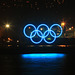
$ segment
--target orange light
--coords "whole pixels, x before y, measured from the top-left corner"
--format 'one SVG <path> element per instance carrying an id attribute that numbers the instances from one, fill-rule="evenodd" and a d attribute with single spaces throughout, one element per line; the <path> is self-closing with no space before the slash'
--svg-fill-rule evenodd
<path id="1" fill-rule="evenodd" d="M 8 38 L 8 41 L 12 41 L 12 39 L 10 38 Z"/>
<path id="2" fill-rule="evenodd" d="M 43 30 L 43 28 L 40 28 L 40 30 Z"/>
<path id="3" fill-rule="evenodd" d="M 56 45 L 59 47 L 66 47 L 66 45 Z"/>
<path id="4" fill-rule="evenodd" d="M 10 38 L 7 39 L 10 40 Z"/>
<path id="5" fill-rule="evenodd" d="M 73 29 L 75 27 L 72 26 L 71 28 Z"/>
<path id="6" fill-rule="evenodd" d="M 6 24 L 5 27 L 8 28 L 11 26 L 8 24 Z"/>
<path id="7" fill-rule="evenodd" d="M 28 28 L 31 29 L 31 27 Z"/>
<path id="8" fill-rule="evenodd" d="M 61 26 L 65 26 L 65 23 L 63 22 L 62 21 Z"/>
<path id="9" fill-rule="evenodd" d="M 69 30 L 72 30 L 72 28 L 69 28 Z"/>

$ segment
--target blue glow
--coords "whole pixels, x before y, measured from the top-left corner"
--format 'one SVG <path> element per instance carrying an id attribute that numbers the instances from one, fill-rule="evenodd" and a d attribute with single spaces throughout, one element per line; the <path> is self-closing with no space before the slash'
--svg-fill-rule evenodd
<path id="1" fill-rule="evenodd" d="M 54 41 L 55 43 L 56 37 L 56 35 L 54 31 L 52 30 L 50 30 L 49 34 L 51 31 L 54 35 L 55 36 L 53 41 L 50 42 L 48 42 L 44 37 L 44 41 L 49 44 L 53 43 Z M 47 31 L 43 34 L 45 35 Z M 52 34 L 51 36 L 53 37 Z"/>
<path id="2" fill-rule="evenodd" d="M 60 34 L 57 36 L 56 35 L 56 39 L 57 38 L 61 36 L 63 31 L 61 26 L 58 24 L 53 24 L 50 28 L 51 31 L 54 26 L 58 26 L 61 30 Z M 51 36 L 55 37 L 54 35 L 53 36 L 51 32 L 50 31 Z"/>
<path id="3" fill-rule="evenodd" d="M 41 40 L 37 42 L 33 41 L 32 37 L 31 37 L 34 32 L 36 33 L 39 32 L 42 34 L 40 35 L 43 35 L 42 32 L 38 30 L 37 31 L 35 30 L 33 31 L 32 31 L 30 35 L 30 39 L 33 43 L 38 44 L 42 42 L 43 38 L 39 39 Z M 36 35 L 36 34 L 35 33 L 35 35 Z M 39 37 L 40 37 L 40 36 L 39 35 Z"/>
<path id="4" fill-rule="evenodd" d="M 48 31 L 49 27 L 45 24 L 40 24 L 37 28 L 38 31 L 41 26 L 45 26 L 47 29 Z"/>
<path id="5" fill-rule="evenodd" d="M 50 30 L 46 30 L 44 33 L 45 38 L 48 36 L 51 31 Z M 46 33 L 47 33 L 47 34 L 46 35 Z"/>
<path id="6" fill-rule="evenodd" d="M 43 26 L 47 28 L 48 31 L 49 27 L 45 24 L 40 24 L 37 28 L 38 31 L 40 27 Z"/>
<path id="7" fill-rule="evenodd" d="M 62 58 L 66 55 L 65 54 L 55 53 L 45 53 L 41 54 L 22 54 L 22 57 L 25 58 Z"/>
<path id="8" fill-rule="evenodd" d="M 36 27 L 32 24 L 28 24 L 24 27 L 23 31 L 24 35 L 28 38 L 29 38 L 31 37 L 27 35 L 25 30 L 27 30 L 25 29 L 29 26 L 31 26 L 35 29 L 33 30 L 36 30 Z M 33 38 L 36 33 L 32 36 Z"/>
<path id="9" fill-rule="evenodd" d="M 31 41 L 32 41 L 34 44 L 38 44 L 41 43 L 43 39 L 45 42 L 49 44 L 54 43 L 55 42 L 56 38 L 60 37 L 62 35 L 62 27 L 59 24 L 54 24 L 50 27 L 50 30 L 49 27 L 46 24 L 41 24 L 37 28 L 33 24 L 28 24 L 24 27 L 23 32 L 25 36 L 28 38 L 30 38 Z M 61 30 L 60 34 L 58 36 L 56 36 L 56 33 L 52 29 L 54 26 L 58 26 Z M 26 31 L 25 31 L 28 26 L 32 26 L 35 29 L 30 33 L 30 36 L 27 35 L 26 33 Z M 48 42 L 45 38 L 50 34 L 51 36 L 54 37 L 54 40 L 51 41 L 51 42 Z M 42 39 L 40 41 L 36 42 L 32 38 L 36 36 L 36 34 Z M 39 29 L 41 26 L 45 26 L 48 29 L 43 33 Z M 35 33 L 33 34 L 33 33 Z M 39 33 L 41 33 L 39 34 Z M 52 33 L 54 33 L 52 34 Z M 40 34 L 42 34 L 40 35 Z M 48 33 L 47 32 L 48 32 Z M 47 33 L 47 34 L 46 33 Z M 54 34 L 54 35 L 53 35 Z"/>
<path id="10" fill-rule="evenodd" d="M 49 27 L 45 24 L 40 24 L 37 28 L 38 31 L 41 26 L 45 26 L 47 29 L 48 31 Z M 41 37 L 43 37 L 39 35 L 39 33 L 36 33 Z"/>

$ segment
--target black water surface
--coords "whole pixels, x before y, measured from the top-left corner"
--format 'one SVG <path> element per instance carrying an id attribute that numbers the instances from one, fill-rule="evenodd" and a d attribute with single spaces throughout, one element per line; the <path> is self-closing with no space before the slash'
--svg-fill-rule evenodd
<path id="1" fill-rule="evenodd" d="M 74 54 L 66 54 L 52 53 L 47 54 L 47 52 L 45 55 L 45 53 L 41 55 L 35 55 L 37 54 L 32 55 L 34 54 L 29 55 L 23 54 L 8 54 L 4 55 L 6 54 L 1 54 L 0 57 L 0 61 L 1 65 L 0 66 L 0 75 L 74 75 L 74 66 L 75 62 L 74 61 L 75 57 Z"/>

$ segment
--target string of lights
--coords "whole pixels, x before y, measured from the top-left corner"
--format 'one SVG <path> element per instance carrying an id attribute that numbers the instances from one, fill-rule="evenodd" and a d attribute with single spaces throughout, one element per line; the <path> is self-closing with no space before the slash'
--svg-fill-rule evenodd
<path id="1" fill-rule="evenodd" d="M 32 9 L 37 8 L 38 9 L 42 7 L 43 9 L 43 7 L 47 8 L 51 8 L 55 7 L 64 3 L 64 0 L 40 0 L 42 1 L 38 0 L 34 1 L 36 0 L 6 0 L 8 1 L 4 0 L 0 0 L 0 8 L 7 8 L 16 7 L 16 8 L 20 7 L 24 7 L 25 9 L 25 7 L 34 8 Z"/>

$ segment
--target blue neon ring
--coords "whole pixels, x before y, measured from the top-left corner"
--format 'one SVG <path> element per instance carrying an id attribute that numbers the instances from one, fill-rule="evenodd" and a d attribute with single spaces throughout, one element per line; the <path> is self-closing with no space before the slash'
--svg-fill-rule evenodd
<path id="1" fill-rule="evenodd" d="M 51 44 L 51 43 L 55 42 L 56 38 L 56 35 L 54 31 L 52 30 L 50 30 L 49 34 L 51 31 L 54 35 L 55 36 L 53 41 L 49 42 L 44 38 L 44 40 L 47 44 Z M 45 35 L 47 31 L 43 34 Z M 53 36 L 52 35 L 52 37 L 53 37 Z"/>
<path id="2" fill-rule="evenodd" d="M 44 32 L 44 37 L 46 38 L 49 35 L 50 30 L 47 30 Z M 45 35 L 47 33 L 47 35 Z M 48 33 L 47 32 L 48 32 Z"/>
<path id="3" fill-rule="evenodd" d="M 61 30 L 60 34 L 57 36 L 56 37 L 56 38 L 60 37 L 62 34 L 62 27 L 58 24 L 53 24 L 50 28 L 51 31 L 54 26 L 58 26 Z M 52 32 L 51 34 L 50 32 L 51 36 L 55 37 L 56 36 L 52 35 Z"/>
<path id="4" fill-rule="evenodd" d="M 45 24 L 40 24 L 37 28 L 38 31 L 41 26 L 45 26 L 47 29 L 48 31 L 49 27 Z M 37 31 L 37 33 L 41 38 L 42 36 L 41 37 Z"/>
<path id="5" fill-rule="evenodd" d="M 34 32 L 36 32 L 34 33 L 40 32 L 42 36 L 43 36 L 42 32 L 38 30 L 37 31 L 35 30 L 33 31 L 32 31 L 30 35 L 30 39 L 33 43 L 38 44 L 42 42 L 43 38 L 41 38 L 41 40 L 37 42 L 35 42 L 32 38 L 34 37 L 31 37 Z M 36 34 L 35 33 L 35 35 L 36 35 Z M 37 35 L 38 35 L 38 34 L 37 33 Z M 40 37 L 40 36 L 39 35 L 39 37 Z"/>
<path id="6" fill-rule="evenodd" d="M 24 27 L 23 31 L 24 35 L 28 38 L 29 38 L 31 37 L 27 35 L 25 30 L 27 30 L 25 29 L 29 26 L 32 26 L 36 31 L 36 27 L 32 24 L 28 24 Z M 36 33 L 32 36 L 33 38 Z"/>
<path id="7" fill-rule="evenodd" d="M 37 28 L 33 24 L 27 24 L 24 28 L 23 30 L 24 35 L 28 38 L 30 38 L 31 41 L 36 44 L 38 44 L 42 42 L 43 39 L 46 43 L 50 44 L 53 43 L 56 40 L 56 38 L 60 37 L 62 33 L 62 27 L 59 24 L 54 24 L 50 28 L 46 24 L 41 24 Z M 56 36 L 56 33 L 52 29 L 54 26 L 58 26 L 61 29 L 60 35 Z M 35 29 L 31 32 L 30 36 L 29 36 L 26 34 L 26 31 L 25 31 L 28 26 L 32 26 Z M 50 34 L 54 38 L 53 41 L 49 42 L 45 39 Z M 36 34 L 41 38 L 41 40 L 37 42 L 34 41 L 32 38 L 35 37 Z M 48 29 L 43 33 L 39 29 L 41 26 L 45 26 Z M 54 33 L 52 34 L 52 33 Z M 40 34 L 42 34 L 40 35 Z M 35 32 L 35 33 L 34 32 Z M 48 33 L 47 32 L 48 32 Z M 34 33 L 34 34 L 33 34 Z M 47 34 L 46 33 L 47 33 Z"/>

